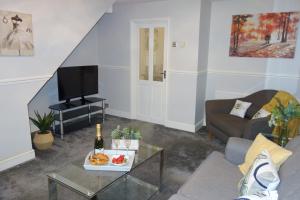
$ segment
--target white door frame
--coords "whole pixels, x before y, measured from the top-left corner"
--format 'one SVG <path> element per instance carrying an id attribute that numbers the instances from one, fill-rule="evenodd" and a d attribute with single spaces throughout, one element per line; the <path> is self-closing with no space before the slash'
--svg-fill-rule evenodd
<path id="1" fill-rule="evenodd" d="M 167 101 L 168 103 L 168 73 L 169 53 L 168 55 L 169 47 L 169 43 L 170 33 L 169 28 L 170 22 L 169 18 L 156 18 L 154 19 L 145 19 L 131 20 L 130 25 L 131 34 L 130 41 L 130 67 L 131 71 L 130 76 L 130 89 L 131 93 L 130 97 L 131 105 L 131 119 L 136 119 L 137 117 L 137 82 L 137 78 L 136 78 L 138 70 L 139 65 L 138 60 L 139 60 L 138 55 L 139 55 L 138 42 L 137 37 L 138 39 L 138 32 L 137 30 L 139 26 L 147 24 L 163 24 L 166 28 L 165 32 L 166 30 L 165 47 L 165 66 L 164 66 L 167 73 L 166 80 L 165 78 L 163 82 L 164 84 L 164 94 L 165 92 L 163 106 L 165 111 L 163 114 L 164 121 L 160 124 L 166 125 L 165 124 L 167 120 L 168 106 Z"/>

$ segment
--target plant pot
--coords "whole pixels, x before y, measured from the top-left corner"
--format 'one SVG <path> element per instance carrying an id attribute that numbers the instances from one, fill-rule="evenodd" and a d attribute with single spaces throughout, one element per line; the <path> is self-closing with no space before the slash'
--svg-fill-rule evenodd
<path id="1" fill-rule="evenodd" d="M 48 149 L 52 146 L 54 139 L 53 135 L 51 131 L 47 131 L 49 132 L 46 134 L 41 134 L 38 132 L 35 133 L 33 140 L 33 142 L 35 146 L 38 150 L 44 150 Z"/>
<path id="2" fill-rule="evenodd" d="M 127 149 L 126 146 L 127 141 L 129 145 L 129 150 L 138 150 L 139 148 L 139 140 L 134 140 L 118 139 L 112 139 L 112 149 Z M 117 148 L 116 146 L 116 142 L 117 143 L 119 144 Z"/>

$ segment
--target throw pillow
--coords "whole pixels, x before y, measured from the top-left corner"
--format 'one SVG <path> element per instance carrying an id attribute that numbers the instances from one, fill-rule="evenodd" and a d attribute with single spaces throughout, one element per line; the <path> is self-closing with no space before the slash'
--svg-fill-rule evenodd
<path id="1" fill-rule="evenodd" d="M 280 182 L 276 167 L 275 167 L 267 150 L 263 150 L 256 158 L 253 164 L 250 169 L 247 173 L 241 180 L 239 184 L 240 197 L 241 196 L 246 195 L 253 195 L 257 193 L 257 192 L 266 191 L 271 191 L 276 189 Z"/>
<path id="2" fill-rule="evenodd" d="M 254 161 L 257 155 L 261 153 L 262 150 L 266 150 L 270 153 L 271 157 L 271 158 L 277 169 L 279 169 L 280 165 L 284 163 L 288 158 L 288 157 L 292 155 L 292 152 L 285 149 L 281 147 L 280 146 L 264 137 L 262 134 L 258 134 L 252 144 L 248 150 L 246 154 L 244 163 L 240 165 L 239 166 L 240 171 L 245 175 Z"/>
<path id="3" fill-rule="evenodd" d="M 275 189 L 275 191 L 269 191 L 257 192 L 257 193 L 252 195 L 242 196 L 234 200 L 278 200 L 278 193 Z"/>
<path id="4" fill-rule="evenodd" d="M 245 115 L 247 110 L 251 105 L 253 103 L 248 102 L 244 102 L 239 100 L 236 100 L 235 104 L 230 113 L 232 115 L 238 116 L 239 117 L 244 118 Z"/>
<path id="5" fill-rule="evenodd" d="M 263 118 L 269 116 L 271 113 L 262 108 L 251 118 L 254 119 Z"/>

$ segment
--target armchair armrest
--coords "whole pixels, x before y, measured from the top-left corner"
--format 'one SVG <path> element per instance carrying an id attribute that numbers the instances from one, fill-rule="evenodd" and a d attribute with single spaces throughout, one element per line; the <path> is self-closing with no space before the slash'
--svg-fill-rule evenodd
<path id="1" fill-rule="evenodd" d="M 244 162 L 244 158 L 247 152 L 253 141 L 246 139 L 234 137 L 229 138 L 229 139 L 225 149 L 225 158 L 230 162 L 233 164 L 238 165 Z"/>
<path id="2" fill-rule="evenodd" d="M 229 113 L 230 111 L 233 107 L 236 100 L 237 99 L 223 99 L 221 100 L 207 100 L 205 104 L 205 105 L 206 114 L 217 113 L 215 112 L 224 113 Z"/>
<path id="3" fill-rule="evenodd" d="M 268 122 L 270 118 L 271 117 L 264 117 L 266 118 L 261 118 L 250 120 L 249 121 L 246 126 L 245 128 L 243 137 L 247 139 L 254 139 L 258 133 L 268 133 L 272 132 L 272 128 L 268 126 Z"/>

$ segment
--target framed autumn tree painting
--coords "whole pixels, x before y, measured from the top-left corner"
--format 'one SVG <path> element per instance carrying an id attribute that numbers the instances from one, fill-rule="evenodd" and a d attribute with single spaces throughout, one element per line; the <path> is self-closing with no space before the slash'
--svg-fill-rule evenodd
<path id="1" fill-rule="evenodd" d="M 274 58 L 293 58 L 295 53 L 297 33 L 300 16 L 300 12 L 282 12 L 278 13 L 267 13 L 259 14 L 251 15 L 253 14 L 235 15 L 232 18 L 232 22 L 230 44 L 230 56 L 243 57 L 251 57 Z"/>

